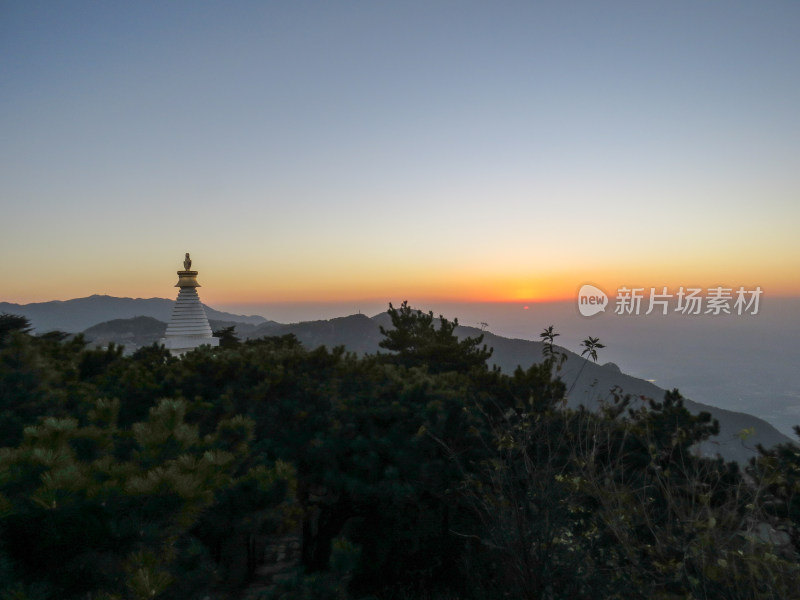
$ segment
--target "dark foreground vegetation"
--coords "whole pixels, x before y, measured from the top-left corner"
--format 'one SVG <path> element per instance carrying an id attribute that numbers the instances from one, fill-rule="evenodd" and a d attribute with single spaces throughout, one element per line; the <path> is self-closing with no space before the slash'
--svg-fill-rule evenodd
<path id="1" fill-rule="evenodd" d="M 338 349 L 305 350 L 293 336 L 238 342 L 232 330 L 222 331 L 223 347 L 199 349 L 178 360 L 156 345 L 124 358 L 120 348 L 87 349 L 82 339 L 56 333 L 32 336 L 25 318 L 0 315 L 0 600 L 233 599 L 245 597 L 267 536 L 302 532 L 302 560 L 296 574 L 257 596 L 276 599 L 713 598 L 800 598 L 800 454 L 794 445 L 765 450 L 747 466 L 699 457 L 693 447 L 717 429 L 709 415 L 686 412 L 677 390 L 653 401 L 611 391 L 600 412 L 568 409 L 564 400 L 570 384 L 557 378 L 562 361 L 551 328 L 543 333 L 546 351 L 530 368 L 508 375 L 486 368 L 487 350 L 480 339 L 456 340 L 453 323 L 403 307 L 390 309 L 394 328 L 383 333 L 385 353 L 360 358 Z M 599 341 L 586 339 L 585 361 L 596 357 Z"/>

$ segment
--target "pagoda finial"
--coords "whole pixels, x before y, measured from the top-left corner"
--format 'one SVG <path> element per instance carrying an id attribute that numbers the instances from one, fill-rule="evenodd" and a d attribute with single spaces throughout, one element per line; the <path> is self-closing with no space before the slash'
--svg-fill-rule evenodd
<path id="1" fill-rule="evenodd" d="M 196 279 L 198 272 L 191 270 L 192 262 L 190 257 L 190 253 L 186 252 L 183 264 L 184 270 L 177 272 L 179 280 L 175 287 L 200 287 L 200 285 Z"/>

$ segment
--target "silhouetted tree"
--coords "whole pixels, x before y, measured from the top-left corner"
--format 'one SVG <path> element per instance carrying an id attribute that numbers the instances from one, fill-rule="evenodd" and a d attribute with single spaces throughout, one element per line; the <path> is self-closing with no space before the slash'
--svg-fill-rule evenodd
<path id="1" fill-rule="evenodd" d="M 23 316 L 5 313 L 1 313 L 0 316 L 0 346 L 4 345 L 12 332 L 29 333 L 33 329 L 29 319 Z"/>
<path id="2" fill-rule="evenodd" d="M 237 346 L 241 343 L 240 339 L 235 332 L 235 326 L 228 326 L 213 332 L 213 336 L 220 339 L 219 346 L 223 348 L 232 348 Z"/>
<path id="3" fill-rule="evenodd" d="M 391 361 L 407 367 L 426 366 L 430 372 L 437 373 L 449 371 L 467 372 L 475 368 L 487 369 L 486 360 L 491 357 L 493 351 L 483 344 L 483 333 L 476 338 L 469 337 L 459 340 L 454 332 L 459 323 L 457 319 L 450 321 L 441 316 L 437 327 L 434 323 L 433 312 L 425 313 L 408 307 L 408 302 L 404 301 L 400 307 L 395 309 L 390 302 L 388 313 L 393 324 L 391 330 L 380 326 L 380 331 L 384 338 L 378 345 L 394 353 L 387 358 Z"/>

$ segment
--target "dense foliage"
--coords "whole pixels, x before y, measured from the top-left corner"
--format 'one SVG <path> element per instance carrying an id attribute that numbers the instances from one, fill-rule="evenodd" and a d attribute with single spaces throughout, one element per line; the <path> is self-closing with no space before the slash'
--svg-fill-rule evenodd
<path id="1" fill-rule="evenodd" d="M 490 353 L 480 338 L 456 339 L 454 322 L 402 306 L 388 310 L 394 327 L 383 330 L 385 353 L 360 358 L 339 348 L 306 350 L 292 335 L 241 342 L 229 328 L 220 348 L 204 347 L 177 359 L 156 345 L 124 357 L 121 348 L 87 349 L 82 339 L 55 333 L 34 337 L 25 318 L 0 315 L 0 565 L 0 600 L 193 598 L 224 599 L 262 596 L 266 598 L 791 598 L 800 596 L 800 452 L 794 445 L 765 450 L 746 467 L 698 455 L 695 445 L 718 430 L 708 414 L 690 415 L 676 390 L 659 399 L 631 398 L 613 389 L 598 413 L 566 408 L 569 383 L 557 378 L 564 358 L 553 344 L 552 327 L 543 333 L 546 351 L 542 361 L 508 375 L 485 367 Z M 295 575 L 257 593 L 249 588 L 269 537 L 296 532 L 302 541 L 301 563 Z M 597 359 L 598 339 L 584 342 L 586 360 Z"/>

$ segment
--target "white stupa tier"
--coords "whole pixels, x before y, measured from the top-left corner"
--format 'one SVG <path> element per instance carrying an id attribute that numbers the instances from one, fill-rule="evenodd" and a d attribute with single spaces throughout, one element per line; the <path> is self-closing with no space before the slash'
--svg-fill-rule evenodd
<path id="1" fill-rule="evenodd" d="M 161 342 L 174 355 L 179 356 L 202 345 L 219 346 L 219 339 L 214 337 L 196 288 L 201 286 L 196 279 L 198 272 L 191 270 L 191 260 L 187 252 L 184 264 L 185 270 L 177 272 L 179 280 L 176 286 L 180 288 L 165 335 Z"/>

